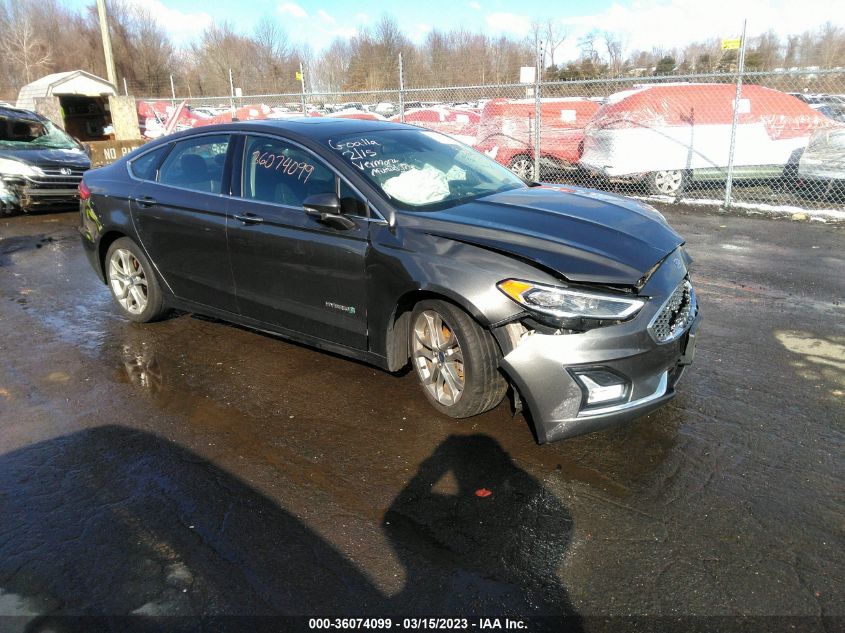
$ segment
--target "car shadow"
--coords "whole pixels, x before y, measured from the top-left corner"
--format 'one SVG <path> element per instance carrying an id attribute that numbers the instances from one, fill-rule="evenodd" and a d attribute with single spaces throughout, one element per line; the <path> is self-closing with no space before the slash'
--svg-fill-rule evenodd
<path id="1" fill-rule="evenodd" d="M 518 467 L 494 439 L 485 435 L 452 435 L 442 442 L 398 495 L 385 515 L 383 527 L 406 570 L 406 588 L 394 600 L 397 609 L 404 608 L 412 611 L 468 615 L 480 613 L 523 617 L 531 615 L 574 615 L 575 611 L 556 573 L 570 542 L 572 520 L 566 508 L 534 478 Z"/>
<path id="2" fill-rule="evenodd" d="M 243 615 L 365 616 L 407 614 L 424 616 L 570 614 L 574 611 L 555 571 L 568 545 L 572 522 L 566 509 L 538 482 L 518 467 L 492 438 L 480 435 L 450 437 L 435 450 L 386 512 L 383 528 L 407 571 L 405 589 L 395 596 L 384 595 L 367 575 L 299 519 L 260 492 L 191 451 L 153 434 L 117 426 L 104 426 L 45 441 L 0 456 L 0 613 L 21 615 L 27 631 L 95 629 L 88 620 L 75 627 L 65 616 L 134 615 L 134 629 L 155 630 L 156 616 Z"/>

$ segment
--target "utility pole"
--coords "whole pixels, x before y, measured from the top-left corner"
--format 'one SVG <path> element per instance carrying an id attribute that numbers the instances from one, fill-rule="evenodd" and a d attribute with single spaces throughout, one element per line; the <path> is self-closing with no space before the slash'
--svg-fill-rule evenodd
<path id="1" fill-rule="evenodd" d="M 105 0 L 97 0 L 97 5 L 106 67 L 108 80 L 112 85 L 116 87 L 116 74 L 112 49 L 106 9 Z"/>

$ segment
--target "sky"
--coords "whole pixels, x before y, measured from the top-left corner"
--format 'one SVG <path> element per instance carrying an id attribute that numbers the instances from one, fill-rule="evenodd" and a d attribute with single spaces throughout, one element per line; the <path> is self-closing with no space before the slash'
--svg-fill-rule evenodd
<path id="1" fill-rule="evenodd" d="M 248 32 L 262 16 L 269 15 L 277 18 L 294 40 L 307 41 L 317 53 L 336 37 L 349 37 L 373 24 L 384 12 L 393 15 L 405 34 L 419 43 L 431 29 L 447 30 L 460 27 L 493 35 L 506 34 L 519 37 L 527 35 L 532 19 L 554 19 L 566 27 L 570 34 L 555 54 L 558 59 L 577 58 L 577 39 L 593 29 L 613 32 L 621 38 L 627 52 L 637 49 L 649 50 L 655 45 L 667 49 L 712 37 L 737 37 L 741 32 L 743 19 L 748 18 L 748 35 L 754 35 L 773 29 L 782 36 L 815 28 L 829 20 L 845 26 L 845 17 L 832 10 L 837 0 L 560 0 L 553 2 L 546 0 L 427 0 L 421 2 L 368 0 L 364 2 L 333 0 L 202 0 L 128 0 L 149 8 L 178 45 L 189 44 L 211 23 L 229 21 L 236 29 Z M 68 6 L 81 9 L 93 0 L 64 0 Z"/>

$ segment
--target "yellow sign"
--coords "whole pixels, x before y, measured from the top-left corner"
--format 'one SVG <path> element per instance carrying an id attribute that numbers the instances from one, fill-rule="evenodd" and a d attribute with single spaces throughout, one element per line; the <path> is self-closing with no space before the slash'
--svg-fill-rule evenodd
<path id="1" fill-rule="evenodd" d="M 723 39 L 721 42 L 721 48 L 724 50 L 735 50 L 740 49 L 741 45 L 741 38 L 737 38 L 735 39 Z"/>
<path id="2" fill-rule="evenodd" d="M 295 75 L 296 80 L 301 81 L 302 81 L 303 77 L 302 73 L 298 71 L 297 71 Z"/>

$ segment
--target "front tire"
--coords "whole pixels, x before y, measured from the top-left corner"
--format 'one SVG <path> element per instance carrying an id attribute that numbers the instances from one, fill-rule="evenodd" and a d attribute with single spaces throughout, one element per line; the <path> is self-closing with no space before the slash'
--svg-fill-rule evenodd
<path id="1" fill-rule="evenodd" d="M 467 418 L 487 411 L 498 405 L 506 393 L 507 383 L 498 369 L 499 350 L 493 337 L 464 312 L 450 303 L 434 300 L 419 302 L 412 312 L 409 336 L 409 349 L 412 363 L 424 393 L 433 406 L 442 413 L 455 418 Z"/>
<path id="2" fill-rule="evenodd" d="M 141 249 L 129 238 L 123 237 L 112 243 L 107 252 L 105 260 L 106 276 L 114 301 L 123 315 L 132 321 L 144 323 L 160 319 L 165 313 L 163 294 L 157 280 L 151 263 Z"/>

